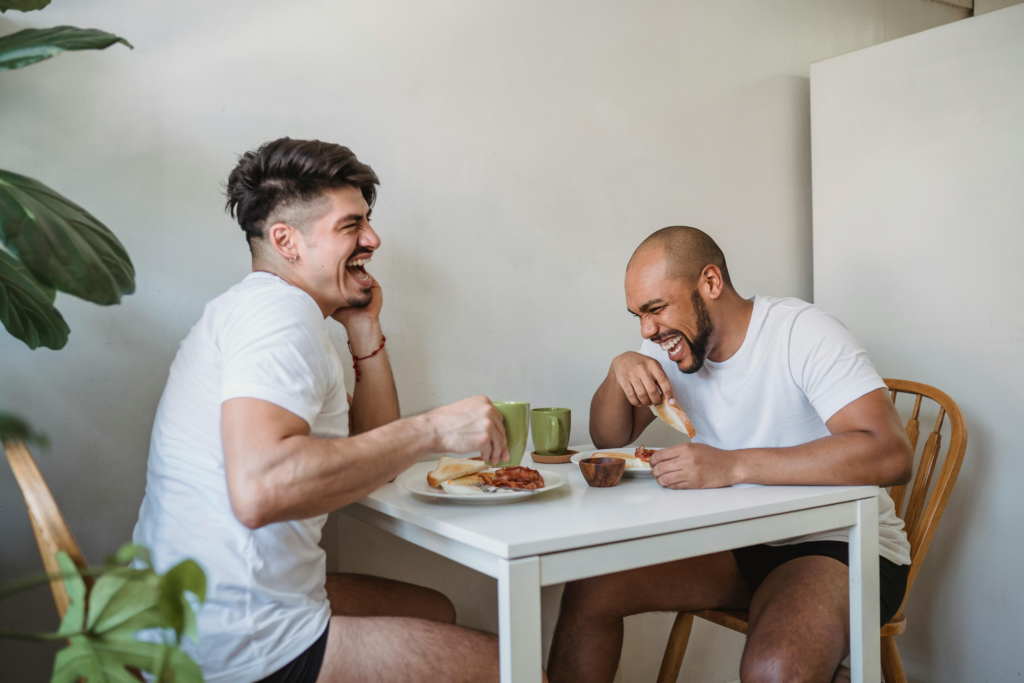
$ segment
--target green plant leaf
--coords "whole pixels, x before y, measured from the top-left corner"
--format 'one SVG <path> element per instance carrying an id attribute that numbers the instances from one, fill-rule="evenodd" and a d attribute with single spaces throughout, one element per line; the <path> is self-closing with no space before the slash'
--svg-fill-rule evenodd
<path id="1" fill-rule="evenodd" d="M 49 448 L 49 438 L 44 434 L 35 432 L 27 422 L 16 416 L 4 413 L 0 413 L 0 440 L 7 439 L 23 441 L 29 443 L 34 443 L 45 448 Z"/>
<path id="2" fill-rule="evenodd" d="M 58 653 L 54 663 L 54 671 L 50 683 L 73 683 L 83 676 L 88 683 L 139 683 L 125 668 L 130 667 L 154 673 L 160 671 L 157 681 L 180 683 L 202 683 L 203 679 L 198 666 L 186 655 L 179 650 L 168 645 L 131 640 L 111 640 L 100 637 L 76 636 L 71 638 L 71 645 Z"/>
<path id="3" fill-rule="evenodd" d="M 69 26 L 60 26 L 46 29 L 26 29 L 0 37 L 0 71 L 16 69 L 51 58 L 66 51 L 89 50 L 101 50 L 117 43 L 133 47 L 127 40 L 112 34 L 96 29 L 85 29 Z"/>
<path id="4" fill-rule="evenodd" d="M 86 627 L 99 635 L 113 629 L 131 620 L 140 614 L 157 607 L 161 597 L 161 579 L 151 572 L 143 578 L 135 580 L 105 574 L 94 586 L 90 600 L 89 614 Z"/>
<path id="5" fill-rule="evenodd" d="M 174 630 L 179 641 L 183 634 L 189 636 L 195 642 L 198 638 L 194 613 L 185 595 L 186 591 L 194 593 L 201 603 L 205 601 L 206 585 L 205 575 L 199 565 L 192 560 L 185 560 L 168 571 L 161 579 L 161 591 L 159 607 L 167 625 Z"/>
<path id="6" fill-rule="evenodd" d="M 0 13 L 4 13 L 8 10 L 14 10 L 24 12 L 42 9 L 50 4 L 51 0 L 0 0 Z"/>
<path id="7" fill-rule="evenodd" d="M 52 290 L 41 284 L 22 262 L 6 251 L 0 248 L 0 320 L 11 335 L 25 343 L 31 350 L 42 346 L 53 349 L 63 348 L 67 342 L 70 329 L 59 312 L 53 305 Z"/>
<path id="8" fill-rule="evenodd" d="M 144 563 L 148 567 L 152 565 L 150 554 L 147 548 L 141 545 L 130 543 L 126 543 L 121 546 L 113 558 L 108 562 L 119 564 L 127 563 L 137 559 Z"/>
<path id="9" fill-rule="evenodd" d="M 133 264 L 123 246 L 109 229 L 85 210 L 36 180 L 0 169 L 0 239 L 28 268 L 38 281 L 45 285 L 101 305 L 112 305 L 120 302 L 121 296 L 133 293 L 135 288 Z"/>
<path id="10" fill-rule="evenodd" d="M 70 599 L 70 603 L 63 617 L 58 633 L 63 634 L 77 633 L 83 630 L 85 622 L 86 586 L 73 561 L 65 551 L 58 551 L 55 557 L 64 577 L 64 584 Z"/>

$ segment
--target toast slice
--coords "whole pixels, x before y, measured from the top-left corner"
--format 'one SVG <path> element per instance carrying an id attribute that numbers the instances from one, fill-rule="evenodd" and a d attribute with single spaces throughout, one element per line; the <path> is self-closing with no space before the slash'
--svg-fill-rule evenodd
<path id="1" fill-rule="evenodd" d="M 428 484 L 433 487 L 440 487 L 443 481 L 456 479 L 481 472 L 490 466 L 482 460 L 474 460 L 446 457 L 442 457 L 436 469 L 427 474 Z"/>
<path id="2" fill-rule="evenodd" d="M 448 480 L 444 480 L 440 482 L 440 487 L 447 493 L 455 495 L 480 495 L 486 492 L 480 487 L 485 483 L 482 477 L 478 473 Z"/>
<path id="3" fill-rule="evenodd" d="M 659 404 L 650 406 L 656 416 L 678 431 L 686 433 L 692 440 L 695 436 L 696 432 L 690 420 L 683 410 L 677 404 L 669 404 L 666 400 Z"/>
<path id="4" fill-rule="evenodd" d="M 619 452 L 597 452 L 589 457 L 598 458 L 605 457 L 622 459 L 628 461 L 636 459 L 634 454 Z"/>

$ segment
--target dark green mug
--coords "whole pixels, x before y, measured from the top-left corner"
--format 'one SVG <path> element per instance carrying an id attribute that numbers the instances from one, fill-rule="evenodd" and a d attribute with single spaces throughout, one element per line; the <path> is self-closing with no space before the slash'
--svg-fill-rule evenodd
<path id="1" fill-rule="evenodd" d="M 571 424 L 571 411 L 567 408 L 538 408 L 531 411 L 531 429 L 533 437 L 534 452 L 539 455 L 564 455 L 567 451 L 570 436 Z"/>

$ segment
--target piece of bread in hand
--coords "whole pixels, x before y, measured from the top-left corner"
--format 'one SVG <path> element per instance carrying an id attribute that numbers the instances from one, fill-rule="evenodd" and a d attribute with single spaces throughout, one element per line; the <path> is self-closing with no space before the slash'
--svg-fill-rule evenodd
<path id="1" fill-rule="evenodd" d="M 441 482 L 475 474 L 490 467 L 485 461 L 446 457 L 442 457 L 436 469 L 427 474 L 428 484 L 433 487 L 441 487 Z"/>
<path id="2" fill-rule="evenodd" d="M 659 404 L 650 406 L 656 416 L 678 431 L 686 433 L 692 440 L 695 436 L 696 432 L 690 420 L 683 410 L 677 404 L 669 404 L 666 398 Z"/>

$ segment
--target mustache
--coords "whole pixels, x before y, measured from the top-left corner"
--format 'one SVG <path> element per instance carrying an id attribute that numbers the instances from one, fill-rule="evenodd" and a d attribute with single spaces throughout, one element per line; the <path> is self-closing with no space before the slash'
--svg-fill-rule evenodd
<path id="1" fill-rule="evenodd" d="M 349 261 L 364 255 L 373 255 L 373 250 L 368 249 L 361 247 L 359 247 L 351 253 L 347 260 Z"/>
<path id="2" fill-rule="evenodd" d="M 668 330 L 670 331 L 650 337 L 650 341 L 659 344 L 666 339 L 677 336 L 681 337 L 690 345 L 690 341 L 685 334 L 678 330 Z"/>

